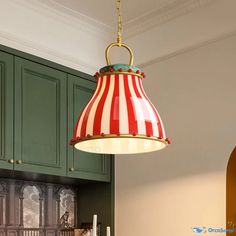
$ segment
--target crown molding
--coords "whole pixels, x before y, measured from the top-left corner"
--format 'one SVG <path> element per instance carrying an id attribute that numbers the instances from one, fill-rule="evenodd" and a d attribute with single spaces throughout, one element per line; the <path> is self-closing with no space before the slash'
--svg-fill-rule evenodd
<path id="1" fill-rule="evenodd" d="M 29 8 L 39 13 L 58 20 L 67 24 L 76 29 L 86 33 L 92 34 L 96 36 L 104 39 L 109 40 L 116 34 L 116 30 L 107 24 L 104 24 L 92 18 L 72 9 L 65 6 L 53 0 L 36 0 L 32 1 L 24 0 L 12 0 L 12 2 L 16 3 L 24 7 Z M 124 22 L 125 39 L 135 36 L 141 33 L 151 29 L 157 26 L 175 18 L 189 13 L 194 10 L 207 5 L 214 2 L 216 0 L 173 0 L 141 16 L 125 23 Z"/>
<path id="2" fill-rule="evenodd" d="M 162 8 L 155 9 L 148 13 L 139 17 L 128 22 L 124 25 L 125 31 L 125 35 L 126 39 L 128 39 L 139 34 L 149 30 L 168 21 L 173 20 L 174 18 L 182 16 L 202 7 L 214 2 L 216 0 L 176 0 L 174 1 L 169 3 L 161 7 Z"/>
<path id="3" fill-rule="evenodd" d="M 99 66 L 94 65 L 86 63 L 86 62 L 81 60 L 76 57 L 70 56 L 66 54 L 50 48 L 40 44 L 39 42 L 35 42 L 28 39 L 23 38 L 1 30 L 0 33 L 0 44 L 17 49 L 18 50 L 26 52 L 52 61 L 77 70 L 90 74 L 94 73 L 94 71 L 96 71 Z"/>
<path id="4" fill-rule="evenodd" d="M 221 34 L 208 40 L 206 40 L 199 42 L 195 44 L 176 51 L 170 53 L 163 56 L 155 57 L 157 58 L 148 61 L 144 63 L 139 64 L 138 67 L 140 68 L 144 68 L 153 64 L 159 63 L 159 62 L 170 59 L 171 58 L 185 53 L 208 45 L 231 37 L 235 37 L 236 35 L 236 28 L 235 30 Z"/>
<path id="5" fill-rule="evenodd" d="M 53 18 L 58 24 L 63 23 L 68 25 L 79 32 L 79 33 L 92 35 L 94 39 L 94 45 L 97 42 L 98 38 L 104 42 L 110 41 L 112 32 L 109 26 L 107 26 L 101 23 L 70 9 L 66 8 L 52 0 L 34 0 L 30 1 L 26 0 L 11 0 L 11 4 L 15 4 L 19 9 L 25 8 L 44 16 Z M 75 55 L 68 54 L 67 51 L 53 49 L 53 45 L 50 46 L 42 45 L 39 40 L 34 40 L 20 36 L 16 31 L 6 32 L 0 29 L 0 43 L 13 48 L 33 54 L 64 65 L 90 74 L 100 67 L 99 62 L 94 60 L 90 62 L 88 59 L 83 60 L 83 56 L 80 55 L 80 59 Z M 127 23 L 126 28 L 129 28 L 128 38 L 139 34 L 167 21 L 179 16 L 184 15 L 196 9 L 216 1 L 217 0 L 175 0 L 167 5 L 163 5 L 160 9 L 155 10 L 147 14 Z M 145 61 L 139 66 L 144 67 L 148 65 L 174 56 L 204 45 L 208 43 L 228 35 L 228 33 L 213 40 L 212 39 L 197 43 L 191 46 L 187 46 L 182 49 L 174 51 L 153 59 Z M 93 50 L 85 50 L 86 52 L 91 53 L 91 57 L 93 58 Z M 90 49 L 89 45 L 85 43 L 83 47 Z"/>
<path id="6" fill-rule="evenodd" d="M 113 31 L 109 26 L 104 24 L 78 12 L 71 9 L 67 8 L 55 1 L 51 0 L 36 0 L 32 1 L 24 0 L 11 0 L 11 3 L 18 4 L 18 6 L 30 9 L 42 15 L 49 17 L 72 27 L 75 29 L 85 33 L 91 34 L 97 37 L 101 38 L 105 40 L 110 39 Z"/>

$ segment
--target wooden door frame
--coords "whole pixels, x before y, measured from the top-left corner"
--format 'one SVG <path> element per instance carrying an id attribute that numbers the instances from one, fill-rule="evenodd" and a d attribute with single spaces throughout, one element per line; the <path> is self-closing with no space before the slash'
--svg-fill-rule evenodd
<path id="1" fill-rule="evenodd" d="M 236 147 L 235 147 L 229 159 L 227 167 L 226 182 L 226 228 L 230 228 L 234 227 L 234 228 L 236 232 L 236 200 L 235 202 L 236 196 Z M 233 234 L 228 232 L 227 232 L 228 233 L 225 235 L 229 236 Z"/>

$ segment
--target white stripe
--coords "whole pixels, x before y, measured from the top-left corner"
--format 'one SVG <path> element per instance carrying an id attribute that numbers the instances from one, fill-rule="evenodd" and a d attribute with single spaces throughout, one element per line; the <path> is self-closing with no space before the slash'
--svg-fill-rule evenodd
<path id="1" fill-rule="evenodd" d="M 166 139 L 166 135 L 163 123 L 160 115 L 159 114 L 159 113 L 153 104 L 153 110 L 154 108 L 156 112 L 160 122 L 160 125 L 162 129 L 163 139 Z M 152 104 L 150 100 L 148 100 L 151 104 Z"/>
<path id="2" fill-rule="evenodd" d="M 84 118 L 84 116 L 88 108 L 88 107 L 95 96 L 97 95 L 99 87 L 100 87 L 101 79 L 100 77 L 98 80 L 98 83 L 95 91 L 94 92 L 93 96 L 91 98 L 84 109 L 80 117 L 80 118 L 76 132 L 76 137 L 80 137 L 81 133 L 80 130 L 81 132 L 81 128 Z"/>
<path id="3" fill-rule="evenodd" d="M 145 91 L 140 88 L 140 84 L 138 82 L 137 84 L 137 88 L 142 98 L 142 105 L 145 106 L 148 112 L 149 113 L 145 115 L 147 116 L 147 115 L 149 116 L 144 118 L 146 119 L 144 120 L 149 121 L 149 119 L 151 119 L 153 131 L 153 136 L 159 137 L 159 132 L 157 122 L 159 121 L 156 118 L 156 116 L 154 112 L 152 107 L 145 97 L 142 91 Z M 136 77 L 137 80 L 140 78 Z M 142 84 L 141 85 L 142 87 Z"/>
<path id="4" fill-rule="evenodd" d="M 158 112 L 155 108 L 154 106 L 154 108 L 156 111 L 160 121 L 162 129 L 163 136 L 163 140 L 164 139 L 168 138 L 166 137 L 166 133 L 164 127 L 161 117 Z"/>
<path id="5" fill-rule="evenodd" d="M 121 134 L 128 134 L 129 132 L 129 128 L 128 115 L 126 99 L 125 93 L 124 82 L 124 76 L 123 74 L 119 74 L 119 130 Z"/>
<path id="6" fill-rule="evenodd" d="M 138 100 L 140 100 L 136 95 L 133 87 L 132 80 L 132 76 L 130 75 L 128 75 L 128 81 L 129 87 L 131 94 L 132 98 L 132 102 L 135 109 L 135 114 L 137 122 L 138 128 L 138 134 L 142 134 L 146 135 L 146 129 L 145 122 L 145 118 L 141 106 L 142 108 L 140 101 Z"/>
<path id="7" fill-rule="evenodd" d="M 153 104 L 148 98 L 148 97 L 145 92 L 143 88 L 141 89 L 143 89 L 143 93 L 141 94 L 144 94 L 147 98 L 147 100 L 152 106 L 153 107 L 152 110 L 154 109 L 156 112 L 160 122 L 162 128 L 163 138 L 164 139 L 166 139 L 166 135 L 163 123 L 160 115 L 159 114 L 159 113 Z"/>
<path id="8" fill-rule="evenodd" d="M 107 76 L 104 76 L 103 81 L 103 83 L 100 91 L 98 95 L 93 103 L 91 108 L 89 114 L 86 127 L 86 135 L 93 135 L 93 126 L 95 121 L 94 120 L 95 115 L 98 104 L 104 92 L 107 81 Z"/>
<path id="9" fill-rule="evenodd" d="M 101 123 L 101 133 L 108 134 L 110 133 L 110 115 L 112 100 L 114 89 L 115 75 L 111 75 L 110 80 L 110 84 L 109 89 L 106 100 L 105 101 L 103 110 L 102 114 Z"/>

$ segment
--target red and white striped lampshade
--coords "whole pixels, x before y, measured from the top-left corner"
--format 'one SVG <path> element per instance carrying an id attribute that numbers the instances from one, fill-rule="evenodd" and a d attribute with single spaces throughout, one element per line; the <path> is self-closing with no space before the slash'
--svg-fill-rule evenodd
<path id="1" fill-rule="evenodd" d="M 125 154 L 149 152 L 159 150 L 167 146 L 170 142 L 166 135 L 162 121 L 157 111 L 145 93 L 142 84 L 142 80 L 144 76 L 137 67 L 121 64 L 114 64 L 116 65 L 107 66 L 101 69 L 99 73 L 96 73 L 95 77 L 97 81 L 97 87 L 92 97 L 89 101 L 80 115 L 77 122 L 71 144 L 76 148 L 87 152 L 117 154 Z"/>

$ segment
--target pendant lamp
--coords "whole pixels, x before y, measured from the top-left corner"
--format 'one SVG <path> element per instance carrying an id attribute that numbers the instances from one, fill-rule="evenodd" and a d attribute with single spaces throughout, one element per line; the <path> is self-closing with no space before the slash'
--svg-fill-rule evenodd
<path id="1" fill-rule="evenodd" d="M 120 9 L 121 5 L 120 0 L 117 0 L 118 20 L 118 33 L 117 42 L 110 44 L 106 49 L 105 54 L 107 65 L 99 70 L 94 76 L 97 83 L 95 91 L 91 98 L 81 113 L 76 124 L 73 137 L 69 143 L 77 149 L 87 152 L 109 154 L 125 154 L 142 153 L 156 151 L 162 149 L 167 146 L 170 142 L 166 135 L 162 121 L 158 112 L 148 98 L 142 86 L 142 81 L 146 75 L 137 67 L 133 65 L 133 53 L 130 47 L 123 43 L 121 38 L 122 24 Z M 130 57 L 129 64 L 111 64 L 109 55 L 111 47 L 122 47 L 128 50 Z"/>

